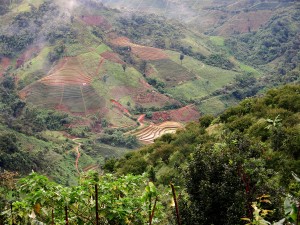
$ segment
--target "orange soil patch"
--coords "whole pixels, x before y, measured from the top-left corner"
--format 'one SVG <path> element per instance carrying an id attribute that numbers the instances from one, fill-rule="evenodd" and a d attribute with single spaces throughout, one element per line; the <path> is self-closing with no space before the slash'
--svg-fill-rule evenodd
<path id="1" fill-rule="evenodd" d="M 143 114 L 139 116 L 137 120 L 142 126 L 143 121 L 144 122 L 146 114 Z"/>
<path id="2" fill-rule="evenodd" d="M 16 64 L 16 68 L 18 68 L 23 65 L 26 61 L 30 60 L 34 55 L 35 54 L 36 54 L 40 51 L 40 47 L 36 46 L 32 47 L 25 51 L 17 60 Z"/>
<path id="3" fill-rule="evenodd" d="M 96 16 L 81 16 L 81 20 L 85 22 L 88 25 L 95 26 L 99 26 L 106 29 L 107 30 L 111 29 L 112 26 L 109 23 L 104 17 L 98 15 Z"/>
<path id="4" fill-rule="evenodd" d="M 172 121 L 169 121 L 156 125 L 153 124 L 135 133 L 132 134 L 135 135 L 136 135 L 137 139 L 146 144 L 150 144 L 153 143 L 156 138 L 160 137 L 165 134 L 170 133 L 175 133 L 177 129 L 183 128 L 182 124 L 177 122 Z"/>
<path id="5" fill-rule="evenodd" d="M 123 105 L 116 101 L 112 99 L 110 100 L 113 105 L 117 107 L 117 109 L 118 109 L 123 113 L 129 115 L 130 115 L 130 113 Z"/>
<path id="6" fill-rule="evenodd" d="M 138 92 L 133 96 L 134 101 L 139 104 L 144 105 L 150 104 L 153 103 L 157 104 L 158 106 L 162 106 L 168 104 L 166 103 L 170 103 L 175 104 L 179 102 L 158 92 L 153 90 L 150 91 L 142 90 Z"/>
<path id="7" fill-rule="evenodd" d="M 167 59 L 169 58 L 167 54 L 162 50 L 157 48 L 149 47 L 144 46 L 132 43 L 129 38 L 123 37 L 119 37 L 117 38 L 112 40 L 111 43 L 114 45 L 126 47 L 126 46 L 130 46 L 131 48 L 132 53 L 136 55 L 143 60 L 154 60 Z"/>
<path id="8" fill-rule="evenodd" d="M 11 62 L 9 58 L 5 57 L 1 58 L 0 59 L 0 77 L 2 76 L 5 71 L 9 66 Z"/>
<path id="9" fill-rule="evenodd" d="M 151 120 L 156 123 L 158 123 L 164 121 L 169 121 L 186 122 L 198 120 L 200 116 L 200 114 L 197 109 L 194 105 L 189 105 L 178 109 L 165 111 L 158 112 L 154 112 Z"/>
<path id="10" fill-rule="evenodd" d="M 126 63 L 120 59 L 118 55 L 118 54 L 108 51 L 107 51 L 103 53 L 102 52 L 101 56 L 106 59 L 113 62 L 121 64 L 122 64 Z"/>

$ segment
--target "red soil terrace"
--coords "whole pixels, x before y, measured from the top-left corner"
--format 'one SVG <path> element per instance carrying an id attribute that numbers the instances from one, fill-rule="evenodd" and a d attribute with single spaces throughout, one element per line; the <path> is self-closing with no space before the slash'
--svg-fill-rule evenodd
<path id="1" fill-rule="evenodd" d="M 154 60 L 167 59 L 168 57 L 168 55 L 162 50 L 157 48 L 149 47 L 144 46 L 132 43 L 129 38 L 123 37 L 119 37 L 117 38 L 112 40 L 111 43 L 114 45 L 126 47 L 126 46 L 130 46 L 131 48 L 132 53 L 136 55 L 143 60 Z"/>
<path id="2" fill-rule="evenodd" d="M 198 120 L 200 116 L 200 114 L 197 109 L 194 105 L 189 105 L 175 110 L 163 111 L 159 112 L 155 112 L 152 114 L 152 118 L 151 120 L 155 123 L 159 123 L 165 121 L 169 121 L 184 122 L 182 123 L 186 122 Z"/>
<path id="3" fill-rule="evenodd" d="M 123 105 L 116 101 L 112 99 L 110 100 L 113 105 L 117 107 L 117 109 L 118 109 L 123 113 L 128 114 L 126 115 L 130 115 L 130 113 Z"/>

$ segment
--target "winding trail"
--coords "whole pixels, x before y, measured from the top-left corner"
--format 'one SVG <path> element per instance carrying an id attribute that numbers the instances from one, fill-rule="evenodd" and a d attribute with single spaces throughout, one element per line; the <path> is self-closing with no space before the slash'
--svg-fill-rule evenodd
<path id="1" fill-rule="evenodd" d="M 76 139 L 71 139 L 78 145 L 75 147 L 76 153 L 77 151 L 77 156 L 75 162 L 75 167 L 78 173 L 79 175 L 80 173 L 78 166 L 79 159 L 81 155 L 79 149 L 80 148 L 82 144 L 75 141 L 81 139 L 79 138 L 74 138 Z"/>
<path id="2" fill-rule="evenodd" d="M 142 116 L 141 114 L 137 120 L 140 124 L 140 128 L 144 126 L 144 123 L 143 123 L 145 119 L 146 114 L 142 114 Z"/>

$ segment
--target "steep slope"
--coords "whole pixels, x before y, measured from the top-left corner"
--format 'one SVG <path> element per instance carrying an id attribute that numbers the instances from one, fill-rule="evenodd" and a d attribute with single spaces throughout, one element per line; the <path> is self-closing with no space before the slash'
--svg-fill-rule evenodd
<path id="1" fill-rule="evenodd" d="M 277 221 L 284 217 L 283 200 L 287 193 L 296 193 L 300 189 L 294 180 L 292 174 L 299 174 L 300 144 L 300 84 L 277 88 L 269 91 L 259 98 L 250 98 L 243 101 L 238 105 L 227 110 L 218 117 L 204 116 L 197 122 L 191 123 L 183 129 L 178 131 L 174 134 L 166 134 L 158 139 L 154 143 L 139 150 L 128 154 L 120 160 L 109 160 L 104 168 L 119 175 L 128 173 L 139 174 L 147 173 L 150 179 L 158 185 L 169 186 L 170 182 L 177 185 L 182 198 L 178 199 L 180 207 L 181 217 L 186 224 L 240 224 L 241 217 L 251 218 L 254 211 L 251 206 L 256 200 L 259 204 L 258 196 L 268 196 L 272 204 L 260 207 L 275 209 L 274 213 L 268 215 L 267 219 L 271 221 Z"/>
<path id="2" fill-rule="evenodd" d="M 100 113 L 102 119 L 108 120 L 108 126 L 115 127 L 135 127 L 135 118 L 131 118 L 116 110 L 111 100 L 119 101 L 128 111 L 136 112 L 138 108 L 143 108 L 145 112 L 150 108 L 161 109 L 168 106 L 179 107 L 194 99 L 209 95 L 214 91 L 233 81 L 236 73 L 230 69 L 242 71 L 237 64 L 226 56 L 211 57 L 213 49 L 209 48 L 208 40 L 188 30 L 180 24 L 164 21 L 164 19 L 152 16 L 145 18 L 135 15 L 124 15 L 120 12 L 111 10 L 94 1 L 73 1 L 69 4 L 64 5 L 59 2 L 24 2 L 11 4 L 11 12 L 4 14 L 1 19 L 7 22 L 2 24 L 1 49 L 1 62 L 2 74 L 8 69 L 8 73 L 16 75 L 21 98 L 31 103 L 50 109 L 54 109 L 85 117 Z M 215 69 L 229 76 L 223 82 L 215 83 L 213 88 L 206 88 L 204 82 L 214 82 L 208 70 L 197 71 L 197 64 L 203 65 L 208 64 L 221 67 L 229 71 Z M 180 52 L 192 56 L 195 67 L 185 64 L 190 60 L 179 61 Z M 182 97 L 178 95 L 179 91 L 187 92 L 191 85 L 197 90 L 192 96 L 188 95 Z M 172 49 L 176 51 L 169 52 L 164 49 Z M 222 64 L 215 60 L 223 59 Z M 194 84 L 193 80 L 199 80 Z"/>

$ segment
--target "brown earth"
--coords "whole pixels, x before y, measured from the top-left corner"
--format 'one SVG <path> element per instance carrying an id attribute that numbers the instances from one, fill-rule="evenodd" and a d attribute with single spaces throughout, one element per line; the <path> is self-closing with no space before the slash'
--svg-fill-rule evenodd
<path id="1" fill-rule="evenodd" d="M 114 45 L 121 46 L 123 47 L 130 46 L 131 48 L 132 53 L 138 56 L 140 59 L 145 60 L 157 60 L 166 59 L 170 58 L 168 56 L 163 50 L 156 48 L 144 46 L 132 43 L 129 38 L 123 37 L 119 37 L 117 38 L 112 40 L 111 43 Z"/>
<path id="2" fill-rule="evenodd" d="M 112 99 L 110 101 L 113 105 L 117 107 L 117 109 L 118 109 L 123 113 L 129 115 L 130 115 L 130 113 L 123 105 L 116 101 Z"/>
<path id="3" fill-rule="evenodd" d="M 126 87 L 115 87 L 111 89 L 112 97 L 117 100 L 120 99 L 125 96 L 130 96 L 135 103 L 135 104 L 140 105 L 144 107 L 149 107 L 153 106 L 158 107 L 162 107 L 169 104 L 180 104 L 179 102 L 173 99 L 154 90 L 147 82 L 140 80 L 140 87 L 138 88 Z"/>
<path id="4" fill-rule="evenodd" d="M 107 51 L 101 54 L 101 55 L 104 59 L 117 63 L 122 64 L 126 63 L 124 61 L 120 59 L 119 55 L 113 52 Z"/>
<path id="5" fill-rule="evenodd" d="M 103 16 L 95 15 L 94 16 L 88 15 L 83 15 L 82 17 L 81 15 L 81 20 L 87 24 L 87 25 L 94 26 L 98 26 L 105 29 L 106 30 L 112 29 L 110 28 L 112 27 L 111 25 Z"/>
<path id="6" fill-rule="evenodd" d="M 198 120 L 200 118 L 200 114 L 196 107 L 193 105 L 189 105 L 178 109 L 165 111 L 158 112 L 154 112 L 152 115 L 152 117 L 151 121 L 155 123 L 160 123 L 166 121 L 172 121 L 186 123 L 186 122 Z"/>

